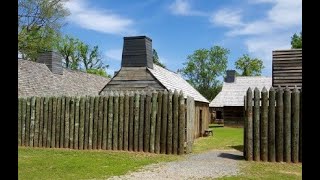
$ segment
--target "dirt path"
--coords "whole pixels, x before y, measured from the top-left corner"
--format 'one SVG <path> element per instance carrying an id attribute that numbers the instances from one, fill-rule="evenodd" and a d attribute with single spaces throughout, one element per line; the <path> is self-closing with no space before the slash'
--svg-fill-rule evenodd
<path id="1" fill-rule="evenodd" d="M 132 172 L 122 176 L 115 176 L 108 179 L 113 180 L 124 179 L 128 179 L 136 180 L 134 179 L 142 180 L 153 179 L 151 180 L 180 179 L 202 179 L 215 178 L 224 176 L 229 175 L 227 176 L 235 175 L 239 173 L 239 160 L 243 160 L 242 152 L 234 150 L 215 150 L 199 154 L 195 154 L 187 155 L 186 159 L 177 161 L 161 163 L 149 165 L 136 172 Z"/>

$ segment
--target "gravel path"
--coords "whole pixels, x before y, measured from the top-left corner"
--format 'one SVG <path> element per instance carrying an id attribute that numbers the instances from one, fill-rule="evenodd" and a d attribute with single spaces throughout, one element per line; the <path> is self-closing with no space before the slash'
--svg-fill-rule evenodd
<path id="1" fill-rule="evenodd" d="M 188 179 L 210 179 L 229 175 L 227 176 L 235 175 L 239 173 L 239 169 L 238 165 L 239 161 L 243 159 L 242 152 L 234 150 L 227 150 L 221 151 L 216 150 L 199 154 L 195 154 L 187 155 L 186 159 L 177 161 L 160 163 L 146 166 L 140 170 L 136 172 L 132 172 L 122 176 L 115 176 L 108 179 L 113 180 L 125 179 L 129 180 L 132 179 L 145 180 L 150 179 L 154 180 L 177 179 L 181 180 Z"/>

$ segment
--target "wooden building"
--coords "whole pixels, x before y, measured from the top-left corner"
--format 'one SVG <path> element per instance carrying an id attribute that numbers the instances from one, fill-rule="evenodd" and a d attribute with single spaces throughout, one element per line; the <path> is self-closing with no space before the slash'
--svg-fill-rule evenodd
<path id="1" fill-rule="evenodd" d="M 196 138 L 203 135 L 204 131 L 209 127 L 209 101 L 204 97 L 185 80 L 178 74 L 167 69 L 161 67 L 153 63 L 152 40 L 145 36 L 136 36 L 134 37 L 124 37 L 124 42 L 122 56 L 121 69 L 115 73 L 114 77 L 107 83 L 100 93 L 112 90 L 129 90 L 133 91 L 138 90 L 155 90 L 159 91 L 168 90 L 174 91 L 175 89 L 179 91 L 182 90 L 185 97 L 190 96 L 194 98 L 195 102 L 195 109 L 194 130 L 194 138 Z"/>
<path id="2" fill-rule="evenodd" d="M 303 87 L 302 86 L 302 49 L 289 49 L 285 50 L 276 50 L 272 52 L 273 57 L 272 66 L 272 86 L 275 87 L 282 86 L 280 87 L 285 87 L 287 86 L 292 89 L 295 85 L 299 88 Z"/>
<path id="3" fill-rule="evenodd" d="M 211 101 L 209 105 L 211 118 L 214 121 L 219 123 L 219 122 L 223 121 L 225 125 L 235 125 L 233 124 L 239 125 L 243 124 L 244 118 L 244 97 L 249 87 L 253 89 L 256 87 L 261 91 L 264 86 L 269 90 L 272 85 L 272 77 L 252 76 L 235 76 L 235 70 L 227 70 L 227 77 L 225 78 L 221 92 Z"/>

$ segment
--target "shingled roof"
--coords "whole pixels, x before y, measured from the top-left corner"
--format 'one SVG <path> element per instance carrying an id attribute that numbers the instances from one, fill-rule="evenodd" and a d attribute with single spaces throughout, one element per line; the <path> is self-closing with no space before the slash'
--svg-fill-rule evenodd
<path id="1" fill-rule="evenodd" d="M 256 87 L 261 91 L 263 87 L 265 87 L 269 90 L 272 85 L 272 78 L 270 77 L 254 76 L 249 77 L 247 76 L 242 76 L 238 77 L 235 77 L 235 81 L 231 83 L 224 82 L 223 85 L 221 92 L 210 102 L 209 107 L 213 107 L 234 106 L 243 106 L 244 104 L 244 97 L 249 87 L 251 87 L 252 90 Z"/>
<path id="2" fill-rule="evenodd" d="M 75 70 L 71 70 L 63 68 L 63 75 L 52 73 L 48 67 L 44 64 L 30 61 L 26 60 L 18 60 L 18 97 L 37 96 L 51 96 L 68 95 L 72 96 L 77 95 L 98 95 L 98 92 L 103 88 L 105 84 L 109 82 L 109 79 L 107 78 Z"/>
<path id="3" fill-rule="evenodd" d="M 195 101 L 197 101 L 209 103 L 209 101 L 204 97 L 194 88 L 184 79 L 178 74 L 174 72 L 170 71 L 155 64 L 153 64 L 153 69 L 149 68 L 148 69 L 151 73 L 167 90 L 172 90 L 173 92 L 176 88 L 178 91 L 182 90 L 184 94 L 185 97 L 189 96 L 193 97 Z"/>

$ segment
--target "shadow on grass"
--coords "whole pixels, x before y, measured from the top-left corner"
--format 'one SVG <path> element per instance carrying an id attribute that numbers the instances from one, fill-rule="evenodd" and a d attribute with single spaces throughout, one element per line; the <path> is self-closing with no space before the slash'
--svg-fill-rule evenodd
<path id="1" fill-rule="evenodd" d="M 223 128 L 225 126 L 222 124 L 218 124 L 220 125 L 216 124 L 211 124 L 210 123 L 209 128 Z"/>
<path id="2" fill-rule="evenodd" d="M 237 150 L 243 152 L 243 150 L 244 146 L 242 145 L 238 145 L 234 146 L 227 146 L 229 147 Z"/>
<path id="3" fill-rule="evenodd" d="M 239 155 L 227 153 L 222 153 L 217 156 L 219 157 L 226 158 L 229 159 L 238 160 L 242 160 L 245 158 L 241 155 Z"/>

